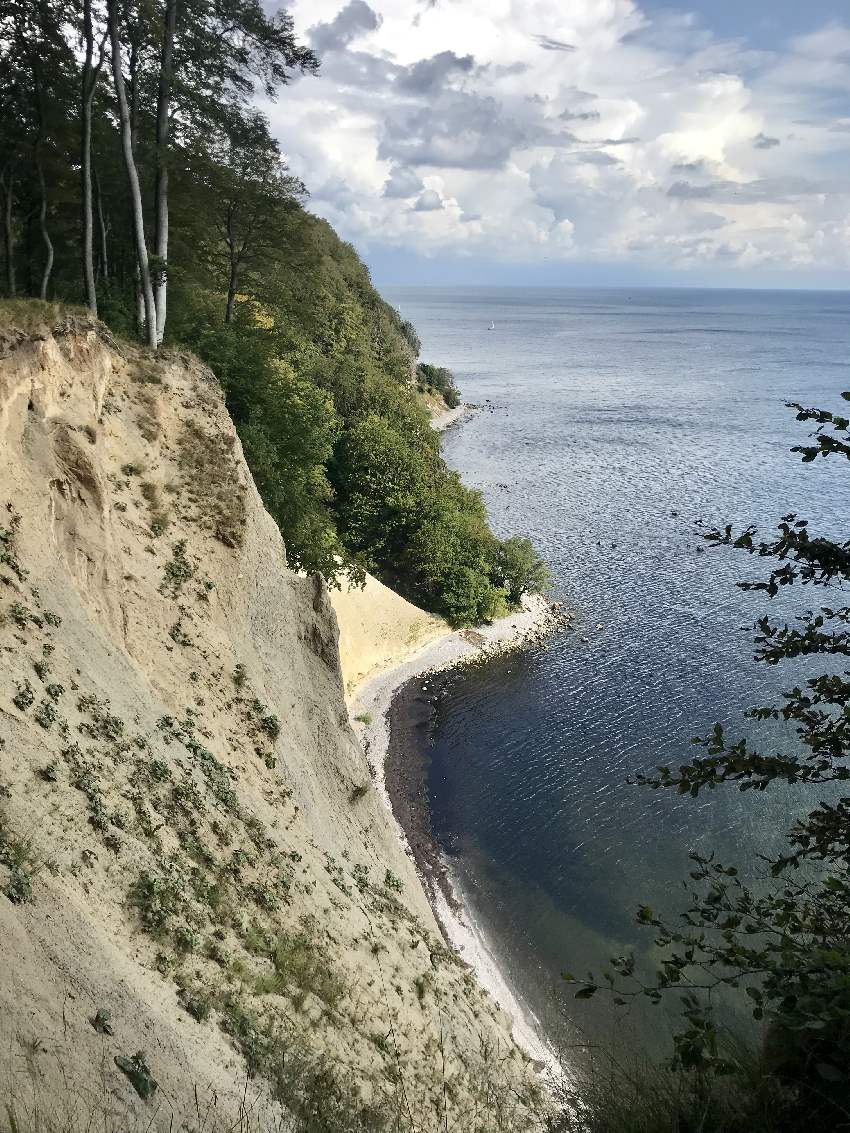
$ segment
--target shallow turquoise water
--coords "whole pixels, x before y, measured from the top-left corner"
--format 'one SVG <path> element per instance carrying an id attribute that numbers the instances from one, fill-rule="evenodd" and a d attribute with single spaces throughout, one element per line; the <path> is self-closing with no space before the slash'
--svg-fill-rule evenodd
<path id="1" fill-rule="evenodd" d="M 680 906 L 689 848 L 717 848 L 727 860 L 752 860 L 752 850 L 775 847 L 798 802 L 782 790 L 758 798 L 721 791 L 697 803 L 627 785 L 629 774 L 689 755 L 689 740 L 719 719 L 734 725 L 744 710 L 793 682 L 791 675 L 753 664 L 747 633 L 759 601 L 735 588 L 758 564 L 724 551 L 697 552 L 695 519 L 771 523 L 793 509 L 835 532 L 847 514 L 846 477 L 835 461 L 803 466 L 788 450 L 806 431 L 782 405 L 786 399 L 833 406 L 850 383 L 850 296 L 834 293 L 525 289 L 395 289 L 388 296 L 419 329 L 425 360 L 453 368 L 465 399 L 484 404 L 484 410 L 445 437 L 446 459 L 484 494 L 496 530 L 531 536 L 552 570 L 556 593 L 577 609 L 581 628 L 541 649 L 455 678 L 440 701 L 429 781 L 435 831 L 458 871 L 467 897 L 517 985 L 553 1033 L 571 1042 L 577 1033 L 657 1035 L 664 1027 L 634 1012 L 626 1025 L 595 1005 L 578 1005 L 556 993 L 562 969 L 583 971 L 632 946 L 649 955 L 652 943 L 632 922 L 638 903 L 674 910 Z"/>

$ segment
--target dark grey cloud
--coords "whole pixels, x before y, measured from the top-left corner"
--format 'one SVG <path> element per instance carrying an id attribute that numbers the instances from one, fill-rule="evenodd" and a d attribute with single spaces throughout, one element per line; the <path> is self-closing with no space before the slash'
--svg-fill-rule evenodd
<path id="1" fill-rule="evenodd" d="M 598 111 L 579 111 L 566 109 L 558 115 L 559 119 L 566 121 L 592 121 L 599 120 L 601 116 Z"/>
<path id="2" fill-rule="evenodd" d="M 383 196 L 389 198 L 406 198 L 414 196 L 424 188 L 421 179 L 411 168 L 396 165 L 392 169 L 383 191 Z"/>
<path id="3" fill-rule="evenodd" d="M 379 148 L 379 157 L 410 166 L 440 166 L 472 169 L 499 168 L 505 164 L 513 149 L 526 141 L 527 131 L 524 125 L 503 115 L 499 103 L 491 97 L 468 92 L 446 89 L 437 92 L 426 102 L 400 103 L 387 109 L 383 119 L 383 132 Z"/>
<path id="4" fill-rule="evenodd" d="M 780 146 L 780 139 L 765 134 L 761 132 L 753 140 L 754 147 L 758 149 L 770 149 Z"/>
<path id="5" fill-rule="evenodd" d="M 312 45 L 320 54 L 343 50 L 358 36 L 377 29 L 381 25 L 382 19 L 364 0 L 350 0 L 331 22 L 317 24 L 308 30 L 308 36 Z"/>
<path id="6" fill-rule="evenodd" d="M 549 51 L 572 52 L 576 50 L 576 46 L 572 44 L 544 35 L 535 35 L 534 38 L 540 47 Z"/>
<path id="7" fill-rule="evenodd" d="M 713 231 L 728 225 L 729 221 L 721 215 L 711 212 L 696 212 L 691 216 L 689 227 L 696 230 L 703 231 Z"/>
<path id="8" fill-rule="evenodd" d="M 425 95 L 444 87 L 448 79 L 458 74 L 468 74 L 473 70 L 475 63 L 473 55 L 459 56 L 449 50 L 419 61 L 403 71 L 396 80 L 397 87 L 406 93 L 417 95 Z"/>
<path id="9" fill-rule="evenodd" d="M 366 96 L 371 106 L 371 98 L 376 92 L 387 89 L 402 68 L 381 57 L 368 52 L 346 49 L 322 58 L 322 74 L 327 78 L 331 78 L 342 87 L 351 88 L 352 93 L 348 101 L 351 106 L 356 96 Z"/>
<path id="10" fill-rule="evenodd" d="M 447 88 L 436 92 L 427 100 L 403 102 L 390 106 L 384 113 L 378 155 L 402 165 L 464 168 L 470 170 L 503 168 L 514 150 L 541 146 L 561 148 L 574 146 L 579 140 L 567 129 L 552 130 L 546 122 L 538 118 L 532 121 L 505 113 L 501 104 L 490 96 Z"/>
<path id="11" fill-rule="evenodd" d="M 593 164 L 599 166 L 604 166 L 621 165 L 622 163 L 619 159 L 601 150 L 593 150 L 585 152 L 581 152 L 576 155 L 581 162 L 587 164 Z"/>
<path id="12" fill-rule="evenodd" d="M 671 168 L 675 172 L 698 174 L 707 173 L 708 167 L 705 162 L 701 160 L 686 162 L 681 162 L 675 163 Z"/>
<path id="13" fill-rule="evenodd" d="M 443 207 L 443 202 L 439 194 L 435 190 L 425 189 L 420 195 L 413 207 L 413 211 L 421 212 L 440 211 Z"/>
<path id="14" fill-rule="evenodd" d="M 786 176 L 760 179 L 749 182 L 739 182 L 720 180 L 701 185 L 685 181 L 675 181 L 666 192 L 668 197 L 689 200 L 707 199 L 730 203 L 753 203 L 789 201 L 826 192 L 828 187 L 824 183 L 813 182 L 801 177 Z"/>

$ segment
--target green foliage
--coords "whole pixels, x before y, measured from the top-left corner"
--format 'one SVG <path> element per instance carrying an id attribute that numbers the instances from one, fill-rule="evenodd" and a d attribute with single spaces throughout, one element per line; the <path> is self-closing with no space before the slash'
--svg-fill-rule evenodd
<path id="1" fill-rule="evenodd" d="M 33 896 L 32 882 L 42 865 L 34 850 L 30 841 L 17 838 L 8 827 L 4 815 L 0 812 L 0 866 L 5 867 L 6 878 L 1 891 L 13 904 L 24 904 L 32 901 Z"/>
<path id="2" fill-rule="evenodd" d="M 507 592 L 507 599 L 510 606 L 517 606 L 526 592 L 538 592 L 546 586 L 549 580 L 549 573 L 542 561 L 536 553 L 529 539 L 518 537 L 513 537 L 501 542 L 497 555 L 496 572 L 498 580 Z"/>
<path id="3" fill-rule="evenodd" d="M 10 569 L 20 582 L 26 581 L 27 572 L 21 565 L 18 558 L 17 537 L 22 517 L 16 511 L 11 503 L 7 503 L 6 508 L 9 515 L 8 525 L 4 527 L 0 526 L 0 564 Z"/>
<path id="4" fill-rule="evenodd" d="M 569 1075 L 557 1084 L 555 1092 L 559 1110 L 556 1128 L 562 1133 L 781 1133 L 793 1133 L 782 1122 L 788 1095 L 782 1085 L 753 1053 L 730 1041 L 724 1050 L 728 1061 L 736 1066 L 735 1079 L 708 1072 L 660 1065 L 641 1060 L 638 1053 L 622 1060 L 594 1051 L 588 1063 L 569 1066 Z"/>
<path id="5" fill-rule="evenodd" d="M 740 881 L 737 868 L 715 861 L 712 855 L 692 855 L 690 899 L 678 922 L 670 923 L 643 906 L 637 919 L 653 931 L 661 960 L 649 980 L 636 973 L 634 956 L 616 958 L 601 980 L 582 981 L 578 996 L 589 997 L 604 983 L 621 1003 L 640 995 L 657 1004 L 666 991 L 678 992 L 685 1022 L 675 1040 L 678 1065 L 740 1077 L 739 1067 L 725 1053 L 712 1009 L 712 993 L 733 988 L 748 1002 L 753 1018 L 764 1025 L 762 1060 L 786 1094 L 775 1129 L 835 1130 L 847 1119 L 850 1099 L 850 798 L 822 802 L 794 822 L 788 833 L 789 852 L 768 862 L 774 883 L 756 890 Z M 834 591 L 839 604 L 803 609 L 794 626 L 763 616 L 755 624 L 756 660 L 773 665 L 822 654 L 828 670 L 781 694 L 777 703 L 750 709 L 754 721 L 783 721 L 792 725 L 799 742 L 786 751 L 764 753 L 745 739 L 730 741 L 719 723 L 708 736 L 693 740 L 706 753 L 677 768 L 663 767 L 638 782 L 692 797 L 729 783 L 758 794 L 779 784 L 804 787 L 850 780 L 850 672 L 836 672 L 836 663 L 850 655 L 850 608 L 840 604 L 850 578 L 850 543 L 811 534 L 808 522 L 790 513 L 781 519 L 776 537 L 762 540 L 752 526 L 735 535 L 730 527 L 705 532 L 705 539 L 713 546 L 730 546 L 775 563 L 766 578 L 738 584 L 770 599 L 796 585 Z M 794 404 L 799 420 L 816 422 L 815 444 L 797 447 L 805 462 L 835 454 L 850 459 L 850 421 L 843 416 Z"/>
<path id="6" fill-rule="evenodd" d="M 356 558 L 415 601 L 446 617 L 454 626 L 486 622 L 504 612 L 504 591 L 493 582 L 498 544 L 489 529 L 481 495 L 464 487 L 456 475 L 446 468 L 433 437 L 410 427 L 402 431 L 386 418 L 372 413 L 345 433 L 335 468 L 342 539 Z"/>
<path id="7" fill-rule="evenodd" d="M 418 359 L 421 349 L 421 342 L 414 326 L 409 320 L 401 320 L 399 328 L 408 346 L 413 357 Z"/>
<path id="8" fill-rule="evenodd" d="M 417 380 L 421 390 L 439 394 L 449 408 L 456 408 L 460 403 L 460 394 L 455 384 L 453 375 L 448 369 L 431 365 L 426 363 L 418 363 L 417 368 Z"/>

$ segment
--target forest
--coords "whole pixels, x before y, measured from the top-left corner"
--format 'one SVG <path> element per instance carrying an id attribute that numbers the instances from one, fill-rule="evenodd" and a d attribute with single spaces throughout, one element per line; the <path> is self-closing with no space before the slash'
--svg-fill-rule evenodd
<path id="1" fill-rule="evenodd" d="M 449 370 L 419 361 L 420 342 L 414 328 L 379 296 L 355 250 L 306 209 L 307 190 L 291 172 L 255 97 L 277 98 L 291 82 L 311 82 L 321 66 L 310 46 L 299 42 L 287 11 L 269 16 L 258 0 L 170 0 L 158 7 L 141 0 L 12 0 L 0 14 L 0 206 L 3 218 L 3 295 L 84 306 L 120 337 L 139 340 L 148 350 L 191 349 L 210 366 L 221 383 L 258 489 L 282 531 L 292 567 L 320 574 L 332 585 L 369 571 L 456 626 L 490 621 L 545 584 L 546 572 L 526 538 L 497 539 L 489 528 L 483 500 L 446 467 L 422 394 L 456 407 L 460 399 Z"/>

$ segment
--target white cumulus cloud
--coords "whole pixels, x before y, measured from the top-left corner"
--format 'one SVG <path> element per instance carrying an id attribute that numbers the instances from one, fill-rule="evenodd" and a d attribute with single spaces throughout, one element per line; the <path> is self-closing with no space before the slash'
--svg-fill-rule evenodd
<path id="1" fill-rule="evenodd" d="M 427 255 L 459 253 L 503 260 L 621 261 L 670 268 L 708 266 L 844 268 L 850 266 L 850 179 L 846 157 L 850 123 L 850 27 L 837 22 L 765 52 L 755 44 L 719 41 L 687 11 L 649 14 L 634 0 L 296 0 L 290 6 L 300 35 L 314 45 L 322 60 L 320 77 L 298 79 L 267 110 L 292 168 L 312 191 L 311 206 L 362 248 L 374 241 Z"/>

